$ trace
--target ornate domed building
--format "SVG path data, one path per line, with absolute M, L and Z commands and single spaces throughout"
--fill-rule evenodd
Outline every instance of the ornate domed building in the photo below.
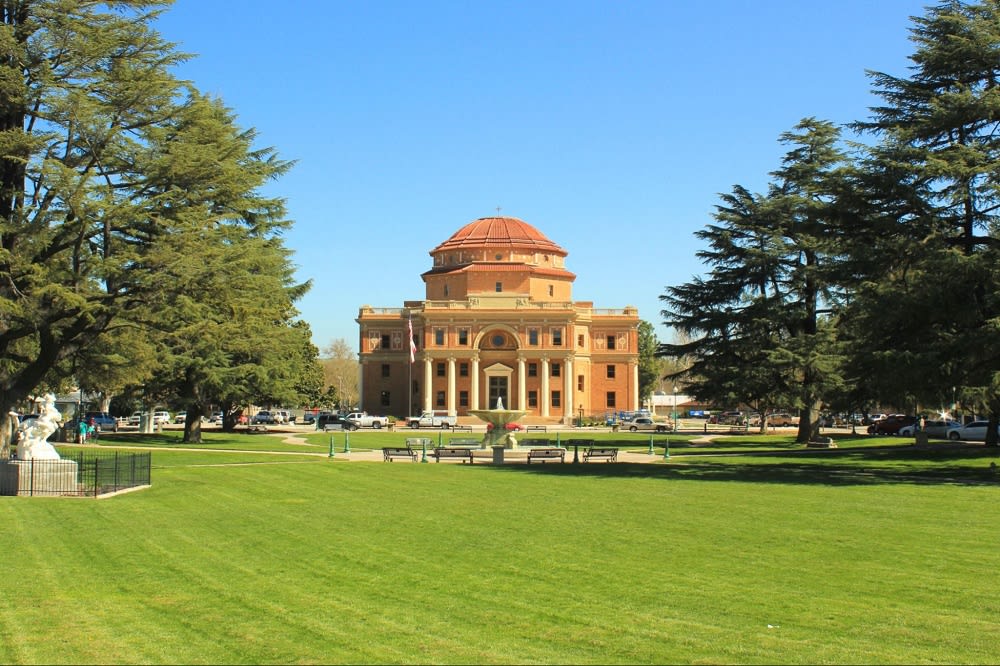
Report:
M 470 409 L 492 408 L 499 397 L 508 408 L 528 411 L 528 421 L 569 421 L 576 416 L 638 409 L 638 311 L 633 307 L 595 309 L 592 302 L 572 300 L 573 273 L 565 268 L 566 251 L 528 223 L 512 217 L 488 217 L 471 221 L 431 251 L 432 267 L 421 276 L 425 284 L 425 301 L 405 301 L 402 308 L 360 307 L 361 407 L 372 413 L 406 416 L 435 409 L 464 417 Z M 413 346 L 407 342 L 411 329 Z

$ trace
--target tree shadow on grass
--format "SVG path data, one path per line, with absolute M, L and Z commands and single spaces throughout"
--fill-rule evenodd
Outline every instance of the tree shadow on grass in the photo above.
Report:
M 666 480 L 697 480 L 701 481 L 846 486 L 889 484 L 986 485 L 1000 486 L 1000 449 L 972 445 L 959 447 L 935 448 L 897 447 L 848 449 L 763 452 L 709 456 L 676 456 L 660 464 L 639 463 L 517 464 L 489 467 L 504 472 L 604 478 L 660 478 Z

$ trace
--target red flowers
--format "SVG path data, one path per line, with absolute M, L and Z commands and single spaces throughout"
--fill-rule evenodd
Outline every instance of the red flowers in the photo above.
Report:
M 504 428 L 508 431 L 519 431 L 523 428 L 519 423 L 512 422 L 505 424 Z M 488 432 L 494 430 L 494 424 L 490 423 L 487 423 L 486 428 Z

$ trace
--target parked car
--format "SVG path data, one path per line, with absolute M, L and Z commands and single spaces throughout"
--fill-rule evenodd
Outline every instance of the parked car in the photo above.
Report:
M 223 413 L 220 411 L 214 411 L 209 418 L 208 422 L 211 424 L 222 424 L 223 420 Z
M 159 411 L 153 411 L 153 424 L 164 424 L 170 422 L 171 416 L 169 412 L 161 410 Z
M 767 425 L 774 427 L 783 427 L 795 425 L 798 419 L 794 419 L 790 413 L 784 412 L 775 412 L 767 416 Z M 755 414 L 750 420 L 750 425 L 754 425 L 759 426 L 761 422 L 761 418 L 759 414 Z
M 106 412 L 90 411 L 85 413 L 85 419 L 89 425 L 92 418 L 96 428 L 103 432 L 117 432 L 119 427 L 118 420 Z
M 133 426 L 139 426 L 141 421 L 141 417 L 145 413 L 141 411 L 134 411 L 128 418 L 128 425 Z
M 308 411 L 304 414 L 302 419 L 302 423 L 310 425 L 314 424 L 317 418 L 322 415 L 332 413 L 328 410 L 321 410 L 319 411 Z
M 343 415 L 327 413 L 328 414 L 320 414 L 315 420 L 317 430 L 341 430 L 352 431 L 358 429 L 358 425 L 354 422 L 348 419 Z
M 657 422 L 649 417 L 638 417 L 628 421 L 624 421 L 620 424 L 620 428 L 629 430 L 630 432 L 645 431 L 666 432 L 671 430 L 671 424 L 664 422 Z
M 988 427 L 988 421 L 983 420 L 979 421 L 974 421 L 958 427 L 947 430 L 947 439 L 954 441 L 985 441 Z M 998 427 L 998 433 L 1000 433 L 1000 427 Z
M 271 424 L 275 423 L 275 418 L 271 411 L 266 410 L 262 410 L 256 413 L 250 422 L 255 425 L 262 424 Z
M 912 425 L 916 423 L 916 417 L 903 414 L 891 414 L 880 420 L 874 422 L 868 428 L 868 433 L 876 435 L 898 435 L 901 428 Z
M 723 411 L 718 417 L 716 421 L 717 423 L 727 425 L 743 425 L 747 420 L 747 415 L 741 411 L 735 410 L 730 411 Z
M 186 419 L 186 411 L 182 411 L 177 413 L 174 417 L 173 421 L 177 424 L 181 424 L 185 423 Z
M 923 430 L 930 438 L 947 438 L 947 433 L 949 429 L 960 428 L 962 424 L 954 421 L 940 420 L 928 420 L 924 423 Z M 898 435 L 905 436 L 914 436 L 916 431 L 916 424 L 901 427 Z

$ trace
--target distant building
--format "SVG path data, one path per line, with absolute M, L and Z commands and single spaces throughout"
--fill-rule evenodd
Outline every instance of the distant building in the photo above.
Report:
M 588 416 L 612 410 L 638 410 L 638 311 L 634 306 L 599 310 L 590 301 L 573 301 L 572 286 L 576 276 L 565 268 L 567 252 L 525 221 L 509 217 L 487 217 L 468 223 L 431 251 L 432 267 L 421 276 L 425 284 L 425 301 L 405 301 L 402 308 L 361 307 L 359 311 L 362 408 L 370 412 L 403 416 L 436 409 L 463 416 L 471 409 L 495 407 L 498 396 L 506 408 L 526 410 L 531 417 L 567 421 L 583 412 Z M 409 332 L 412 326 L 412 361 Z

